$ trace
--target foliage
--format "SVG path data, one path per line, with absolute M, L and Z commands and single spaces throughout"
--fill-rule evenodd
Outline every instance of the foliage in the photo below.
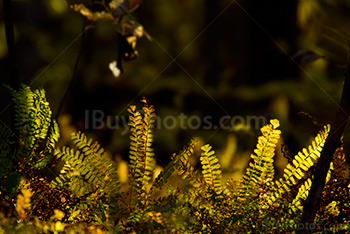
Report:
M 11 203 L 13 196 L 17 191 L 20 182 L 20 178 L 23 177 L 27 179 L 31 179 L 37 176 L 43 168 L 50 166 L 50 163 L 54 163 L 53 159 L 54 157 L 53 151 L 56 143 L 59 137 L 59 133 L 58 126 L 55 121 L 51 119 L 51 111 L 45 96 L 45 91 L 42 89 L 31 91 L 29 87 L 22 85 L 19 90 L 14 90 L 8 87 L 11 92 L 15 110 L 14 127 L 16 134 L 12 132 L 6 125 L 0 125 L 0 163 L 2 166 L 0 170 L 0 185 L 1 193 L 7 197 L 7 201 Z
M 11 166 L 2 171 L 6 181 L 15 173 L 19 174 L 20 181 L 12 185 L 10 190 L 5 187 L 1 188 L 1 200 L 9 203 L 8 194 L 14 190 L 15 210 L 6 210 L 5 205 L 1 205 L 2 217 L 0 224 L 0 231 L 5 232 L 16 229 L 18 233 L 22 232 L 35 233 L 40 232 L 105 233 L 251 233 L 292 232 L 300 220 L 301 205 L 306 198 L 311 184 L 312 174 L 329 131 L 329 125 L 325 126 L 308 147 L 300 151 L 287 165 L 281 178 L 275 178 L 274 157 L 281 133 L 278 120 L 274 119 L 261 129 L 262 135 L 259 139 L 245 174 L 238 182 L 230 178 L 224 183 L 219 160 L 209 144 L 201 147 L 200 159 L 201 169 L 191 164 L 190 160 L 196 149 L 197 141 L 193 140 L 178 153 L 172 155 L 172 160 L 159 174 L 155 175 L 155 154 L 152 146 L 154 141 L 155 109 L 146 99 L 142 100 L 142 111 L 132 104 L 129 108 L 130 118 L 130 148 L 129 179 L 127 184 L 120 185 L 118 181 L 117 166 L 100 145 L 80 132 L 73 132 L 71 136 L 75 149 L 68 147 L 56 148 L 53 157 L 53 149 L 58 136 L 57 127 L 51 127 L 51 112 L 42 90 L 31 90 L 23 85 L 19 91 L 11 90 L 17 109 L 15 125 L 20 137 L 19 141 L 29 142 L 31 147 L 21 145 L 14 147 L 13 134 L 3 125 L 1 129 L 2 162 Z M 350 176 L 345 173 L 343 148 L 339 148 L 333 160 L 333 165 L 329 171 L 320 211 L 317 216 L 316 227 L 318 231 L 344 231 L 348 224 L 350 198 L 348 189 Z M 39 168 L 52 164 L 58 158 L 65 162 L 60 174 L 50 182 L 38 173 Z M 46 144 L 43 146 L 37 143 L 46 138 Z M 19 122 L 27 126 L 21 128 Z M 333 226 L 326 225 L 330 220 Z

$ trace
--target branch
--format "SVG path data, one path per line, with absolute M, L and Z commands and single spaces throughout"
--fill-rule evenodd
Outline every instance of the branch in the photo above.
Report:
M 335 114 L 335 119 L 328 136 L 324 146 L 317 164 L 315 173 L 311 188 L 307 199 L 304 204 L 303 208 L 303 212 L 301 222 L 300 228 L 297 233 L 300 234 L 312 233 L 312 229 L 316 215 L 320 207 L 320 203 L 323 189 L 325 185 L 326 177 L 334 154 L 336 150 L 340 145 L 342 135 L 349 119 L 350 109 L 350 40 L 349 43 L 349 51 L 344 83 L 340 105 Z

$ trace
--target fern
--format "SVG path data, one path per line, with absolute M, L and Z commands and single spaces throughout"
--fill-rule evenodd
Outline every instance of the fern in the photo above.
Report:
M 214 151 L 213 151 L 211 146 L 207 144 L 202 147 L 202 153 L 200 158 L 203 170 L 202 171 L 203 176 L 205 181 L 209 186 L 213 188 L 216 194 L 219 195 L 221 194 L 223 190 L 221 180 L 221 167 L 217 158 Z
M 136 111 L 136 107 L 135 105 L 131 105 L 128 110 L 130 114 L 129 119 L 130 133 L 131 131 L 130 142 L 130 151 L 129 160 L 130 158 L 129 167 L 129 174 L 130 178 L 129 178 L 131 185 L 134 181 L 134 176 L 137 163 L 137 159 L 138 155 L 137 156 L 138 144 L 138 137 L 139 131 L 135 130 L 141 128 L 138 126 L 142 124 L 142 118 L 140 113 Z
M 73 169 L 67 160 L 61 169 L 59 174 L 55 179 L 51 181 L 51 186 L 59 188 L 65 188 L 69 189 L 70 186 L 72 182 L 73 172 L 74 174 L 74 167 Z
M 312 178 L 307 178 L 307 179 L 300 187 L 296 196 L 289 206 L 290 207 L 292 212 L 302 211 L 303 205 L 302 207 L 302 202 L 305 201 L 308 196 L 310 188 L 311 188 L 313 177 L 312 175 Z M 331 176 L 331 174 L 334 168 L 333 165 L 333 161 L 330 166 L 330 168 L 327 174 L 326 180 L 326 184 L 327 184 Z
M 109 195 L 110 196 L 118 194 L 119 189 L 118 176 L 117 178 L 116 168 L 112 160 L 107 155 L 97 142 L 93 142 L 93 139 L 88 139 L 82 132 L 73 132 L 71 137 L 78 150 L 75 151 L 67 147 L 63 147 L 62 149 L 57 149 L 56 154 L 57 158 L 61 158 L 63 160 L 79 174 L 77 176 L 73 176 L 70 187 L 76 195 L 81 196 L 94 192 L 98 190 Z M 56 179 L 55 183 L 63 185 L 62 181 L 60 179 Z
M 178 170 L 179 175 L 182 175 L 184 179 L 192 178 L 190 180 L 196 186 L 200 184 L 200 181 L 196 180 L 195 179 L 190 173 L 194 173 L 194 169 L 190 164 L 188 160 L 188 159 L 193 152 L 194 148 L 197 143 L 193 138 L 190 143 L 186 146 L 178 154 L 174 153 L 171 158 L 172 159 L 170 163 L 162 170 L 153 183 L 149 193 L 149 197 L 150 196 L 154 193 L 156 189 L 162 189 L 163 187 L 167 182 L 170 177 L 175 171 L 177 168 Z
M 312 182 L 312 178 L 307 178 L 307 179 L 300 187 L 298 191 L 298 193 L 294 199 L 290 204 L 291 212 L 294 213 L 297 211 L 301 211 L 302 209 L 302 204 L 301 202 L 306 199 L 309 193 L 310 187 L 311 189 Z
M 271 197 L 270 203 L 273 203 L 275 201 L 285 193 L 290 191 L 292 186 L 296 185 L 298 181 L 304 177 L 306 171 L 315 164 L 321 153 L 322 148 L 328 135 L 330 128 L 328 124 L 315 138 L 311 145 L 307 149 L 305 148 L 300 152 L 296 155 L 292 162 L 287 165 L 284 171 L 284 175 L 276 182 L 276 188 L 275 192 Z
M 14 192 L 19 185 L 19 179 L 21 176 L 29 178 L 35 177 L 38 172 L 49 164 L 54 159 L 53 150 L 59 137 L 59 132 L 58 127 L 55 121 L 50 118 L 52 114 L 48 103 L 45 96 L 45 91 L 40 88 L 32 91 L 27 85 L 21 85 L 20 90 L 15 90 L 8 86 L 6 86 L 10 91 L 14 105 L 15 114 L 14 119 L 14 130 L 19 135 L 15 135 L 7 126 L 0 125 L 0 164 L 5 166 L 0 169 L 1 185 L 6 185 L 1 187 L 2 191 Z
M 204 184 L 203 183 L 203 182 L 199 177 L 192 166 L 189 161 L 189 157 L 193 154 L 194 150 L 195 145 L 196 146 L 197 142 L 193 139 L 191 139 L 191 141 L 188 146 L 185 146 L 181 152 L 177 155 L 173 155 L 172 161 L 173 160 L 175 160 L 176 164 L 176 168 L 178 172 L 179 175 L 184 179 L 189 181 L 193 186 L 197 188 Z
M 280 131 L 276 129 L 279 125 L 278 120 L 272 120 L 269 125 L 262 128 L 262 135 L 258 140 L 257 148 L 254 152 L 251 157 L 253 161 L 249 165 L 243 179 L 237 184 L 231 179 L 228 184 L 229 193 L 232 197 L 229 203 L 232 204 L 234 210 L 241 210 L 232 214 L 239 219 L 234 225 L 241 228 L 246 231 L 258 228 L 257 224 L 264 222 L 278 223 L 283 222 L 289 218 L 297 218 L 302 207 L 302 203 L 307 197 L 311 184 L 312 177 L 310 172 L 319 157 L 329 131 L 329 125 L 325 126 L 323 131 L 320 132 L 308 148 L 301 151 L 292 159 L 291 157 L 284 171 L 284 175 L 278 180 L 274 181 L 273 156 L 280 135 Z M 333 165 L 327 174 L 327 183 L 330 179 L 332 174 Z M 243 201 L 245 203 L 245 207 L 244 211 L 239 209 Z M 238 217 L 246 217 L 244 221 Z
M 99 222 L 108 220 L 108 215 L 117 209 L 120 196 L 120 190 L 116 168 L 114 163 L 96 141 L 91 138 L 87 138 L 82 132 L 74 132 L 70 135 L 77 149 L 75 150 L 65 146 L 61 149 L 56 149 L 55 153 L 56 157 L 63 160 L 65 164 L 60 173 L 50 184 L 50 187 L 61 189 L 66 189 L 71 192 L 77 197 L 77 201 L 72 204 L 67 211 L 68 221 L 72 221 L 90 222 L 93 220 Z
M 175 162 L 173 159 L 158 175 L 155 179 L 150 190 L 149 195 L 150 196 L 154 193 L 156 189 L 162 189 L 165 184 L 166 184 L 168 180 L 175 170 Z
M 235 181 L 230 177 L 226 185 L 222 184 L 222 173 L 220 163 L 211 146 L 207 144 L 201 147 L 200 161 L 202 170 L 196 170 L 189 160 L 193 154 L 197 143 L 194 139 L 178 153 L 172 155 L 171 161 L 152 182 L 155 166 L 155 155 L 153 151 L 155 115 L 154 107 L 144 99 L 142 111 L 136 109 L 134 105 L 129 106 L 130 120 L 130 137 L 129 190 L 121 192 L 115 165 L 98 143 L 79 132 L 73 132 L 71 137 L 76 148 L 64 147 L 54 150 L 59 134 L 57 124 L 53 121 L 43 91 L 32 91 L 24 85 L 19 91 L 11 90 L 15 101 L 18 105 L 16 110 L 23 118 L 15 117 L 21 123 L 15 125 L 21 137 L 18 141 L 10 130 L 4 126 L 0 126 L 0 160 L 5 166 L 0 169 L 1 189 L 9 192 L 18 186 L 21 175 L 32 176 L 31 180 L 26 180 L 33 192 L 31 210 L 27 212 L 28 217 L 36 216 L 47 221 L 58 209 L 64 212 L 62 222 L 95 222 L 100 224 L 108 222 L 105 228 L 115 233 L 169 233 L 234 233 L 238 230 L 242 233 L 252 232 L 257 233 L 290 232 L 289 227 L 280 229 L 274 227 L 270 230 L 262 229 L 261 223 L 281 223 L 289 221 L 291 225 L 295 225 L 300 217 L 300 211 L 311 187 L 312 173 L 330 129 L 327 125 L 315 138 L 311 145 L 297 154 L 294 158 L 290 157 L 282 178 L 274 180 L 275 173 L 273 165 L 276 146 L 281 133 L 278 120 L 271 120 L 269 124 L 261 129 L 261 134 L 242 181 Z M 350 213 L 348 192 L 349 180 L 343 173 L 345 158 L 343 151 L 339 149 L 328 173 L 320 211 L 317 218 L 319 222 L 326 222 L 329 216 L 334 223 L 346 223 Z M 48 165 L 54 156 L 65 161 L 59 175 L 50 183 L 35 172 Z M 171 178 L 183 178 L 177 181 L 177 186 L 173 187 Z M 20 146 L 15 150 L 17 142 Z M 0 196 L 1 203 L 4 198 Z
M 28 157 L 35 157 L 36 151 L 39 147 L 42 141 L 49 140 L 48 145 L 52 151 L 53 145 L 52 143 L 57 141 L 58 137 L 57 128 L 54 123 L 54 128 L 51 128 L 51 117 L 52 113 L 49 107 L 49 103 L 47 101 L 45 96 L 45 92 L 42 88 L 32 91 L 28 86 L 22 85 L 20 89 L 17 91 L 9 87 L 8 88 L 11 92 L 13 100 L 15 104 L 15 127 L 19 132 L 19 139 L 21 139 L 21 144 L 23 148 L 22 153 L 26 152 Z M 49 136 L 48 140 L 47 138 L 48 134 Z
M 136 197 L 141 204 L 145 204 L 145 199 L 147 195 L 147 191 L 146 187 L 148 183 L 151 179 L 155 165 L 155 160 L 154 151 L 152 147 L 154 139 L 154 135 L 155 111 L 153 105 L 148 105 L 147 99 L 143 99 L 144 106 L 142 109 L 144 113 L 142 117 L 140 112 L 136 111 L 136 106 L 131 106 L 128 110 L 130 114 L 130 129 L 131 133 L 130 140 L 131 140 L 130 147 L 130 183 L 132 190 L 136 192 Z M 133 199 L 132 194 L 130 195 L 131 199 Z
M 257 192 L 259 191 L 259 187 L 261 187 L 265 184 L 272 182 L 274 176 L 274 172 L 273 159 L 275 152 L 275 148 L 280 136 L 281 131 L 276 129 L 279 127 L 279 121 L 275 119 L 270 121 L 270 123 L 262 128 L 261 131 L 263 135 L 258 138 L 258 143 L 254 152 L 256 154 L 250 154 L 253 161 L 249 163 L 249 167 L 247 168 L 246 173 L 243 177 L 242 188 L 240 192 L 239 198 L 243 201 L 248 197 L 253 197 L 257 196 Z
M 14 108 L 16 113 L 14 117 L 15 123 L 14 125 L 19 134 L 18 138 L 20 142 L 19 154 L 26 158 L 30 167 L 38 169 L 44 168 L 50 160 L 52 160 L 53 156 L 52 152 L 59 137 L 58 125 L 51 118 L 52 113 L 45 96 L 45 91 L 41 88 L 32 91 L 29 87 L 22 84 L 20 89 L 18 91 L 13 89 L 8 86 L 7 87 L 10 91 L 15 105 Z

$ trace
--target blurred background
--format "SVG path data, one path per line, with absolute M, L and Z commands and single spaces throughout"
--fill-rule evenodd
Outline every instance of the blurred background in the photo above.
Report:
M 281 121 L 282 138 L 281 143 L 287 144 L 291 155 L 295 154 L 303 147 L 307 146 L 320 129 L 320 125 L 332 122 L 341 93 L 347 51 L 348 25 L 350 9 L 345 0 L 333 2 L 310 0 L 263 0 L 259 1 L 245 0 L 235 2 L 228 0 L 146 0 L 131 14 L 144 28 L 154 41 L 142 37 L 137 41 L 138 59 L 123 63 L 124 73 L 119 77 L 114 77 L 108 64 L 118 58 L 117 25 L 110 21 L 93 23 L 85 33 L 84 45 L 75 83 L 64 104 L 58 119 L 62 137 L 60 144 L 69 144 L 68 138 L 71 130 L 80 130 L 97 140 L 114 157 L 128 158 L 129 134 L 124 128 L 87 129 L 86 111 L 101 110 L 108 116 L 127 116 L 127 104 L 141 105 L 139 101 L 145 97 L 153 104 L 160 119 L 170 116 L 178 116 L 182 113 L 187 116 L 212 116 L 212 124 L 217 124 L 222 116 L 263 116 L 268 120 L 276 117 Z M 73 72 L 76 59 L 79 53 L 84 17 L 71 10 L 66 0 L 48 0 L 44 1 L 12 0 L 17 55 L 20 79 L 33 88 L 41 87 L 45 89 L 54 116 Z M 197 137 L 203 143 L 210 143 L 217 152 L 218 156 L 235 165 L 245 165 L 257 141 L 260 126 L 235 125 L 230 129 L 186 129 L 180 128 L 180 123 L 176 121 L 172 129 L 162 127 L 156 130 L 156 142 L 154 146 L 159 165 L 164 165 L 169 161 L 172 153 L 177 152 L 193 137 Z M 1 83 L 9 83 L 10 71 L 5 35 L 3 11 L 1 9 L 0 36 L 0 65 Z M 10 123 L 10 108 L 5 109 L 10 102 L 8 92 L 1 86 L 1 120 Z M 319 59 L 312 51 L 323 57 Z

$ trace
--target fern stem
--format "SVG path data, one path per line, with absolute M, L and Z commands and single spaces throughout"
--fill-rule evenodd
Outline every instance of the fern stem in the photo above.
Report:
M 320 207 L 320 203 L 323 189 L 324 188 L 327 175 L 333 156 L 337 149 L 340 145 L 342 135 L 344 132 L 349 119 L 350 109 L 350 53 L 349 51 L 348 56 L 347 66 L 340 105 L 337 110 L 335 114 L 335 118 L 334 122 L 331 126 L 331 128 L 320 157 L 317 164 L 316 169 L 310 191 L 307 199 L 304 204 L 302 217 L 301 222 L 305 228 L 302 230 L 298 230 L 298 234 L 312 233 L 312 230 L 308 228 L 313 224 L 317 213 Z M 348 44 L 350 52 L 350 40 Z

